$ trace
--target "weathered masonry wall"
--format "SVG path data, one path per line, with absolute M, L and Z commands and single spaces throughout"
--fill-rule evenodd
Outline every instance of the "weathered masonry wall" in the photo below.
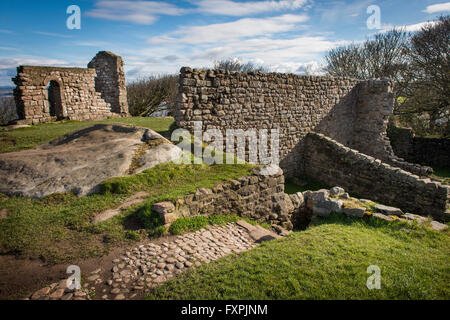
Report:
M 332 107 L 340 103 L 345 106 L 352 98 L 346 97 L 358 81 L 345 78 L 304 77 L 287 74 L 267 73 L 258 72 L 254 73 L 240 73 L 221 70 L 210 70 L 206 71 L 187 68 L 182 68 L 180 76 L 180 91 L 178 108 L 175 117 L 178 126 L 193 130 L 193 121 L 203 121 L 203 130 L 215 128 L 221 130 L 225 136 L 225 129 L 279 129 L 280 135 L 280 166 L 287 177 L 295 175 L 299 161 L 299 141 L 321 121 L 328 114 Z
M 97 92 L 101 92 L 101 95 L 104 100 L 111 105 L 111 111 L 115 113 L 124 114 L 128 114 L 128 109 L 127 94 L 123 61 L 121 57 L 106 51 L 102 51 L 97 54 L 92 61 L 88 64 L 88 68 L 94 68 L 97 72 L 97 76 L 95 79 L 95 87 Z
M 181 69 L 178 108 L 175 117 L 178 126 L 193 131 L 194 121 L 203 121 L 203 130 L 212 129 L 220 129 L 225 136 L 225 129 L 279 129 L 280 137 L 280 166 L 287 177 L 298 175 L 302 170 L 299 166 L 302 148 L 302 140 L 308 132 L 317 131 L 325 134 L 342 143 L 388 162 L 396 162 L 397 166 L 405 167 L 413 172 L 424 173 L 421 167 L 412 165 L 395 158 L 386 135 L 388 116 L 392 113 L 394 97 L 391 82 L 384 80 L 360 81 L 348 78 L 336 78 L 260 72 L 250 73 L 240 73 L 221 70 L 198 70 L 185 67 Z
M 412 130 L 407 128 L 400 128 L 393 126 L 389 126 L 388 133 L 394 153 L 398 156 L 408 161 L 425 165 L 434 166 L 444 168 L 450 168 L 450 139 L 427 138 L 415 137 Z
M 66 118 L 74 120 L 91 120 L 102 119 L 112 115 L 110 107 L 101 97 L 101 93 L 95 91 L 95 70 L 93 69 L 26 66 L 22 66 L 18 68 L 18 76 L 13 80 L 17 86 L 14 92 L 19 118 L 27 120 L 34 124 L 62 119 Z M 51 91 L 55 92 L 52 107 Z M 47 91 L 47 86 L 51 81 L 53 85 Z M 50 112 L 53 106 L 55 112 Z
M 446 208 L 448 196 L 448 187 L 444 186 L 437 182 L 433 182 L 429 179 L 422 179 L 415 175 L 384 163 L 379 160 L 349 148 L 324 135 L 310 132 L 305 139 L 305 147 L 308 151 L 303 158 L 304 173 L 308 177 L 329 185 L 340 185 L 350 192 L 356 193 L 362 196 L 385 204 L 397 206 L 406 211 L 423 215 L 431 215 L 437 219 L 443 219 L 446 214 Z M 447 210 L 447 218 L 449 213 Z
M 114 64 L 109 59 L 109 53 L 105 54 L 99 53 L 95 59 L 99 69 L 98 74 L 95 68 L 74 68 L 31 66 L 21 66 L 17 68 L 17 75 L 13 80 L 16 85 L 14 94 L 18 116 L 22 122 L 33 124 L 64 119 L 77 120 L 98 120 L 113 116 L 125 116 L 129 113 L 126 103 L 126 95 L 125 78 L 123 72 L 123 64 L 121 58 L 116 56 Z M 105 75 L 107 68 L 112 70 Z M 97 80 L 99 74 L 101 75 L 101 79 Z M 108 76 L 112 79 L 108 82 Z M 103 85 L 97 85 L 100 81 Z

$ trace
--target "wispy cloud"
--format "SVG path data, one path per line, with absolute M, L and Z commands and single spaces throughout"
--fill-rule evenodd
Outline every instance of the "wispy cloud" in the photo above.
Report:
M 73 36 L 67 35 L 54 33 L 48 32 L 37 31 L 33 31 L 34 34 L 42 35 L 46 36 L 62 38 L 70 38 Z
M 4 29 L 0 29 L 0 33 L 7 34 L 14 34 L 14 32 L 10 30 Z
M 450 11 L 450 2 L 446 2 L 446 3 L 435 4 L 433 5 L 427 6 L 424 12 L 429 13 L 433 13 Z
M 0 45 L 0 50 L 9 51 L 21 51 L 17 48 L 9 47 L 1 46 Z
M 109 20 L 130 22 L 136 24 L 149 25 L 154 23 L 157 19 L 158 15 L 171 15 L 175 16 L 185 14 L 190 11 L 165 2 L 151 1 L 125 1 L 105 0 L 96 2 L 95 7 L 93 10 L 87 12 L 87 16 Z
M 67 62 L 62 60 L 56 59 L 50 59 L 39 57 L 29 56 L 17 57 L 19 58 L 1 57 L 0 55 L 0 85 L 12 85 L 11 81 L 11 77 L 14 77 L 16 74 L 16 68 L 20 65 L 39 65 L 46 66 L 44 65 L 53 66 L 67 66 L 68 64 Z
M 350 19 L 355 19 L 361 15 L 366 14 L 366 10 L 369 5 L 374 2 L 372 0 L 354 0 L 350 2 L 336 1 L 328 1 L 322 4 L 316 9 L 321 15 L 321 22 L 329 24 L 344 23 Z
M 156 36 L 149 39 L 148 43 L 152 44 L 175 43 L 197 44 L 226 41 L 228 42 L 237 39 L 262 35 L 269 35 L 277 33 L 292 31 L 294 28 L 298 28 L 299 24 L 308 20 L 307 15 L 295 15 L 287 14 L 282 16 L 267 18 L 245 18 L 231 22 L 201 26 L 184 27 L 165 35 Z
M 28 57 L 10 58 L 4 57 L 0 57 L 0 69 L 7 69 L 14 68 L 20 65 L 37 65 L 46 66 L 57 65 L 61 66 L 69 64 L 67 62 L 59 59 L 50 59 L 38 57 L 34 57 L 26 56 Z
M 105 47 L 110 46 L 110 43 L 102 41 L 77 41 L 73 43 L 78 46 L 95 47 Z
M 392 28 L 401 29 L 407 32 L 416 32 L 422 30 L 422 28 L 428 25 L 434 25 L 438 23 L 438 21 L 431 21 L 427 22 L 423 22 L 415 24 L 407 25 L 398 25 L 388 24 L 382 25 L 382 29 L 378 32 L 384 32 L 394 29 Z
M 229 0 L 199 0 L 192 2 L 198 7 L 196 11 L 203 13 L 219 15 L 238 16 L 244 16 L 276 11 L 289 10 L 296 10 L 306 5 L 310 1 L 306 0 L 298 0 L 260 1 L 240 2 Z
M 323 53 L 337 46 L 348 44 L 350 42 L 337 39 L 331 39 L 328 34 L 311 33 L 309 26 L 304 24 L 310 19 L 307 15 L 284 14 L 279 16 L 262 18 L 242 18 L 231 22 L 197 26 L 181 27 L 172 32 L 153 37 L 148 40 L 150 47 L 134 52 L 135 57 L 127 57 L 129 74 L 134 77 L 147 72 L 156 73 L 163 68 L 177 73 L 179 66 L 186 65 L 197 67 L 210 67 L 214 61 L 234 57 L 244 62 L 253 62 L 266 67 L 272 71 L 311 74 L 319 74 L 323 71 L 319 61 Z M 175 54 L 179 58 L 173 61 L 159 57 L 167 57 Z M 180 57 L 178 52 L 184 52 Z

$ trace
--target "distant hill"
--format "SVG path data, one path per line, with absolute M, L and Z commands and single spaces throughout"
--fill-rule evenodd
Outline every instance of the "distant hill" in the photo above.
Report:
M 13 94 L 13 87 L 0 87 L 0 97 L 5 97 L 12 96 Z

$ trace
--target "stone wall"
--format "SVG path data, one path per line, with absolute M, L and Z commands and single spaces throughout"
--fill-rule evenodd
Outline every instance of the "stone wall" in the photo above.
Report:
M 100 51 L 88 65 L 88 68 L 94 68 L 97 72 L 97 76 L 95 80 L 95 87 L 97 92 L 101 92 L 101 95 L 104 100 L 111 105 L 111 111 L 115 113 L 124 114 L 128 114 L 128 110 L 127 93 L 123 61 L 121 57 L 107 51 Z
M 407 128 L 401 128 L 393 126 L 389 126 L 388 133 L 394 152 L 396 155 L 410 162 L 418 163 L 423 165 L 434 166 L 444 168 L 450 168 L 450 139 L 429 138 L 415 137 L 413 131 Z
M 305 148 L 309 151 L 304 154 L 303 159 L 304 174 L 308 177 L 329 185 L 340 185 L 350 192 L 384 204 L 393 205 L 407 211 L 421 215 L 431 215 L 437 219 L 444 219 L 447 210 L 447 218 L 449 213 L 447 209 L 448 187 L 444 186 L 437 182 L 433 182 L 429 179 L 422 179 L 408 172 L 392 166 L 372 157 L 345 146 L 326 136 L 316 133 L 309 133 L 305 139 Z
M 21 66 L 17 68 L 18 76 L 13 79 L 16 86 L 14 93 L 19 118 L 24 119 L 34 124 L 39 123 L 58 120 L 65 118 L 73 120 L 89 120 L 102 119 L 112 115 L 109 104 L 104 101 L 101 97 L 101 93 L 95 91 L 95 79 L 96 73 L 94 69 L 28 66 Z M 50 113 L 51 105 L 47 88 L 50 82 L 57 83 L 54 87 L 54 90 L 59 90 L 60 101 L 55 101 L 57 108 L 55 115 Z
M 64 119 L 77 120 L 95 120 L 104 119 L 111 116 L 126 116 L 128 112 L 128 106 L 122 102 L 126 99 L 125 79 L 123 73 L 123 65 L 120 57 L 115 56 L 115 62 L 110 64 L 110 70 L 117 69 L 115 79 L 112 71 L 108 73 L 113 79 L 105 86 L 96 85 L 100 82 L 106 83 L 105 71 L 109 66 L 101 62 L 101 58 L 97 59 L 101 80 L 97 79 L 97 71 L 93 68 L 76 68 L 29 66 L 18 66 L 17 71 L 17 76 L 12 79 L 16 86 L 14 94 L 18 116 L 21 122 L 33 124 Z M 105 101 L 102 97 L 106 97 L 109 102 Z M 96 89 L 105 90 L 105 93 Z
M 203 121 L 203 130 L 212 129 L 220 129 L 225 136 L 225 129 L 279 129 L 280 137 L 280 166 L 287 177 L 297 176 L 302 170 L 299 166 L 301 162 L 302 140 L 308 132 L 315 131 L 323 133 L 348 146 L 361 150 L 365 153 L 395 164 L 416 173 L 427 174 L 425 169 L 404 162 L 394 156 L 386 132 L 388 117 L 392 113 L 394 98 L 391 81 L 385 80 L 358 81 L 354 79 L 338 77 L 301 76 L 289 74 L 255 72 L 251 73 L 240 73 L 221 70 L 198 70 L 185 67 L 181 69 L 178 105 L 175 117 L 178 126 L 193 131 L 194 121 Z
M 163 210 L 154 210 L 166 214 L 164 218 L 166 224 L 170 223 L 178 218 L 212 214 L 235 214 L 239 216 L 250 218 L 260 222 L 268 222 L 274 225 L 278 225 L 290 230 L 293 226 L 291 221 L 291 217 L 295 208 L 290 196 L 284 193 L 284 180 L 283 171 L 277 167 L 272 167 L 275 168 L 271 175 L 266 175 L 262 172 L 270 167 L 258 168 L 253 169 L 252 175 L 215 185 L 212 189 L 203 188 L 199 188 L 195 194 L 188 195 L 164 206 Z

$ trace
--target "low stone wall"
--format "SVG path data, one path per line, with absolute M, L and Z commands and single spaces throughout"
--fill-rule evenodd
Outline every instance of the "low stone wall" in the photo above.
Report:
M 277 167 L 271 175 L 264 175 L 264 170 L 272 167 L 258 168 L 253 169 L 252 176 L 245 176 L 235 180 L 218 184 L 211 189 L 203 188 L 199 188 L 195 194 L 191 194 L 172 202 L 157 203 L 153 209 L 162 215 L 165 224 L 169 224 L 178 218 L 183 217 L 212 214 L 234 214 L 261 222 L 268 222 L 273 225 L 277 225 L 289 230 L 293 228 L 291 217 L 295 208 L 290 196 L 284 193 L 284 178 L 282 170 Z M 296 208 L 300 205 L 296 203 Z
M 418 163 L 423 165 L 434 166 L 444 168 L 450 168 L 450 139 L 429 138 L 415 137 L 413 131 L 408 128 L 400 128 L 391 125 L 388 129 L 388 135 L 391 141 L 391 144 L 395 154 L 400 157 L 406 160 L 406 161 Z
M 444 219 L 447 204 L 448 188 L 437 182 L 433 182 L 429 179 L 421 179 L 417 176 L 398 168 L 393 167 L 376 159 L 349 148 L 321 134 L 309 133 L 305 139 L 305 152 L 303 156 L 303 174 L 307 177 L 329 185 L 338 185 L 355 194 L 386 204 L 396 206 L 406 211 L 422 215 L 431 215 L 437 219 Z

